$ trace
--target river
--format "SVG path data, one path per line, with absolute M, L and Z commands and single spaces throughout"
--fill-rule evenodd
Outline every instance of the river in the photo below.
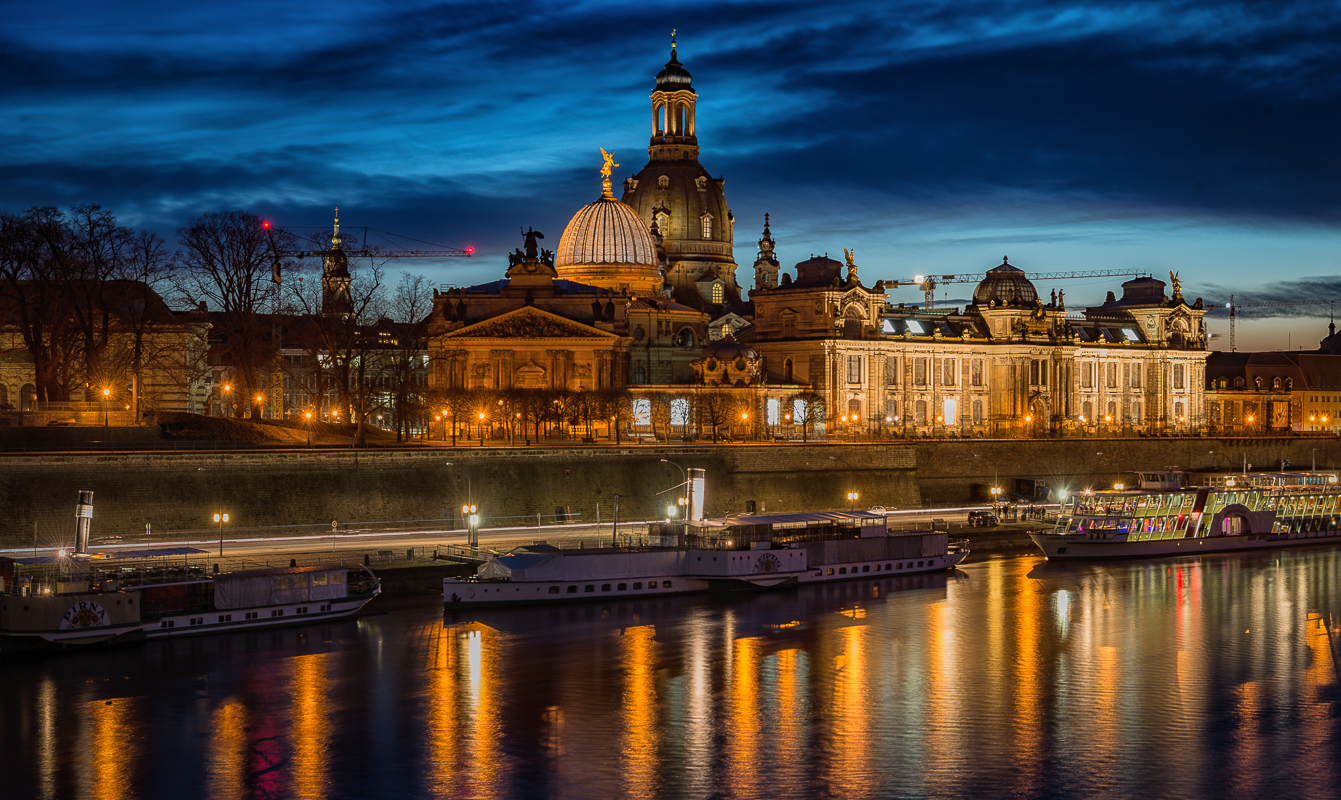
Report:
M 448 614 L 431 605 L 371 615 L 349 622 L 149 644 L 0 662 L 0 796 L 7 798 L 602 798 L 1317 797 L 1341 797 L 1341 699 L 1336 648 L 1341 648 L 1341 547 L 1098 564 L 1050 564 L 1037 557 L 989 558 L 937 576 L 869 580 L 771 593 Z

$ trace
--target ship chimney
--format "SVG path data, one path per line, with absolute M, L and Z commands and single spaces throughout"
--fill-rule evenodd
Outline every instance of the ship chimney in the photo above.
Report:
M 92 501 L 93 492 L 89 490 L 80 490 L 79 495 L 79 501 L 76 506 L 76 523 L 74 556 L 87 556 L 93 508 Z
M 692 521 L 699 521 L 704 519 L 705 481 L 706 470 L 699 468 L 689 468 L 687 472 L 688 481 L 687 494 L 687 520 Z

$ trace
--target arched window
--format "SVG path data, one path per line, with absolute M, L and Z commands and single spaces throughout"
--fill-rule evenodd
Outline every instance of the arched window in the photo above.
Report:
M 1244 379 L 1241 377 L 1236 377 L 1233 382 L 1234 388 L 1238 389 L 1242 389 L 1244 386 Z
M 1285 385 L 1286 390 L 1293 390 L 1293 378 L 1286 378 Z
M 682 348 L 693 348 L 695 344 L 695 337 L 693 331 L 687 327 L 681 329 L 677 334 L 675 340 L 676 346 Z
M 724 292 L 722 284 L 718 283 L 713 283 L 710 293 L 712 304 L 722 304 L 724 300 Z
M 1277 390 L 1281 388 L 1281 381 L 1279 377 L 1273 378 L 1272 388 Z
M 785 358 L 783 365 L 783 380 L 789 382 L 793 380 L 793 360 L 790 358 Z
M 705 214 L 701 217 L 702 235 L 702 239 L 712 239 L 712 226 L 713 220 L 711 214 Z
M 644 365 L 635 365 L 633 368 L 632 382 L 635 384 L 642 384 L 646 383 L 646 371 Z
M 1175 421 L 1180 423 L 1185 421 L 1184 403 L 1180 402 L 1176 402 L 1174 406 L 1174 411 Z

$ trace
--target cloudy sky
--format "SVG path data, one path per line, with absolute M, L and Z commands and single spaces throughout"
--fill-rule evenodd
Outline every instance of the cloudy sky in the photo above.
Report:
M 748 285 L 763 214 L 770 213 L 784 266 L 816 253 L 855 248 L 863 280 L 984 271 L 1005 256 L 1031 271 L 1119 269 L 1181 275 L 1188 298 L 1262 300 L 1341 298 L 1341 11 L 1335 2 L 1027 2 L 958 0 L 715 3 L 303 2 L 28 2 L 8 6 L 0 50 L 0 208 L 99 202 L 128 223 L 165 234 L 204 210 L 246 209 L 290 227 L 326 225 L 336 205 L 345 223 L 454 247 L 475 246 L 477 258 L 410 264 L 442 284 L 465 284 L 499 277 L 524 225 L 557 237 L 575 209 L 599 195 L 599 146 L 615 152 L 621 178 L 645 164 L 653 77 L 667 59 L 670 28 L 679 29 L 680 59 L 695 76 L 702 164 L 723 177 L 736 218 L 738 277 Z M 1288 310 L 1320 318 L 1241 319 L 1239 348 L 1316 347 L 1330 309 L 1323 305 Z M 1061 282 L 1071 307 L 1101 299 L 1121 278 Z M 949 284 L 936 300 L 961 304 L 972 284 Z M 916 302 L 915 289 L 900 289 L 893 299 Z M 1228 331 L 1222 315 L 1211 319 L 1214 334 Z

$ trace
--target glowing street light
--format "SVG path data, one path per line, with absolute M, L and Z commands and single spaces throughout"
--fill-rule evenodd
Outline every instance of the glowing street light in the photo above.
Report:
M 105 418 L 104 426 L 109 428 L 109 409 L 108 404 L 110 393 L 110 388 L 104 388 L 103 391 Z
M 855 491 L 847 492 L 847 498 L 850 503 L 850 510 L 853 510 L 855 507 L 855 503 L 859 497 L 859 493 Z
M 212 520 L 218 525 L 219 535 L 219 554 L 222 559 L 224 553 L 224 544 L 222 528 L 222 524 L 229 522 L 229 515 L 226 513 L 215 513 Z
M 312 415 L 310 411 L 305 413 L 306 422 L 307 428 L 307 445 L 310 449 L 311 445 L 311 421 Z

